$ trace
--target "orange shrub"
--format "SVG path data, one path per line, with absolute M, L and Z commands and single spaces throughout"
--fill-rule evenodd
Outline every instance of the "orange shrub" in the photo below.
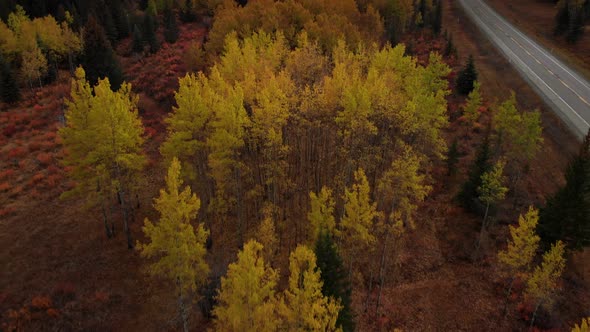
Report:
M 53 174 L 48 176 L 46 182 L 49 187 L 54 187 L 59 184 L 61 183 L 62 177 L 60 174 Z
M 8 156 L 11 158 L 20 158 L 26 155 L 27 153 L 27 151 L 22 147 L 16 147 L 14 148 L 8 152 Z
M 35 141 L 28 143 L 28 148 L 29 152 L 33 152 L 37 151 L 41 148 L 42 144 L 42 143 Z
M 45 178 L 45 175 L 42 173 L 38 173 L 34 175 L 31 180 L 31 183 L 35 184 L 41 181 Z
M 38 309 L 46 309 L 50 308 L 52 304 L 51 299 L 47 296 L 37 296 L 32 299 L 32 307 Z
M 9 190 L 11 187 L 9 183 L 7 182 L 5 182 L 0 184 L 0 192 L 4 192 Z
M 8 170 L 1 171 L 0 174 L 0 180 L 7 179 L 9 179 L 13 177 L 14 175 L 14 170 L 12 169 L 6 169 Z
M 36 158 L 39 163 L 44 166 L 46 166 L 52 163 L 53 158 L 52 154 L 43 152 L 42 152 L 38 154 Z

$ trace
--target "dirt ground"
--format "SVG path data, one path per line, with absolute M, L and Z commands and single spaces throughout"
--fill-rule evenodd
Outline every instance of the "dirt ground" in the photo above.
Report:
M 583 35 L 576 44 L 568 44 L 563 36 L 555 36 L 553 32 L 556 12 L 555 3 L 550 0 L 521 0 L 517 1 L 505 0 L 486 0 L 489 4 L 511 22 L 529 35 L 587 78 L 590 79 L 590 26 L 587 26 Z

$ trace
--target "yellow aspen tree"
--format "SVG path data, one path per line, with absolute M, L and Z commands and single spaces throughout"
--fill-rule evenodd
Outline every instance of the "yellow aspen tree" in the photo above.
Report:
M 504 270 L 508 273 L 510 280 L 504 307 L 504 314 L 506 314 L 506 309 L 507 301 L 511 293 L 514 280 L 518 278 L 526 279 L 532 262 L 534 258 L 539 245 L 540 238 L 536 233 L 536 229 L 539 217 L 539 211 L 531 206 L 525 215 L 520 214 L 517 227 L 510 225 L 509 227 L 511 238 L 506 249 L 498 252 L 498 259 Z
M 374 224 L 379 214 L 377 211 L 375 203 L 371 202 L 369 184 L 363 169 L 359 168 L 354 174 L 355 181 L 351 187 L 345 189 L 344 200 L 344 207 L 345 213 L 339 224 L 340 240 L 340 247 L 348 260 L 349 270 L 349 277 L 352 277 L 353 267 L 355 259 L 361 251 L 366 254 L 373 249 L 376 239 L 374 233 Z
M 481 185 L 476 189 L 479 195 L 479 199 L 486 205 L 486 208 L 481 227 L 479 239 L 477 245 L 476 253 L 478 252 L 487 224 L 486 225 L 490 205 L 494 204 L 501 200 L 505 197 L 508 188 L 504 187 L 505 178 L 503 174 L 504 166 L 505 165 L 504 161 L 498 161 L 491 170 L 481 175 Z
M 74 196 L 84 196 L 88 205 L 92 206 L 100 202 L 103 219 L 107 237 L 111 238 L 115 232 L 113 221 L 109 224 L 107 209 L 109 198 L 114 194 L 104 171 L 95 166 L 95 162 L 90 153 L 95 144 L 92 132 L 92 128 L 89 117 L 91 111 L 92 89 L 86 80 L 85 73 L 82 67 L 78 67 L 75 72 L 75 76 L 71 84 L 70 98 L 65 101 L 65 117 L 66 125 L 60 128 L 58 133 L 63 142 L 66 152 L 62 161 L 64 165 L 71 169 L 69 173 L 70 177 L 76 181 L 76 187 L 62 194 L 62 198 Z
M 35 45 L 35 46 L 22 52 L 22 63 L 21 70 L 23 77 L 25 77 L 32 91 L 33 85 L 33 80 L 37 80 L 39 84 L 39 87 L 42 87 L 42 83 L 41 79 L 47 71 L 47 61 L 46 57 L 42 54 L 41 50 Z
M 59 131 L 64 143 L 64 148 L 71 153 L 64 161 L 66 165 L 72 166 L 72 177 L 79 181 L 73 193 L 81 193 L 95 198 L 95 193 L 89 193 L 92 188 L 98 191 L 103 202 L 108 201 L 110 195 L 116 194 L 123 216 L 124 227 L 127 237 L 128 248 L 133 248 L 133 243 L 128 225 L 129 219 L 132 214 L 131 193 L 132 188 L 139 180 L 139 174 L 145 165 L 146 160 L 142 150 L 144 129 L 137 108 L 137 97 L 132 94 L 130 84 L 123 84 L 117 92 L 112 91 L 108 79 L 102 80 L 93 88 L 93 96 L 86 80 L 84 71 L 80 68 L 72 85 L 71 101 L 67 103 L 66 118 L 66 126 Z
M 586 318 L 582 319 L 582 321 L 580 325 L 576 324 L 572 330 L 572 332 L 590 332 L 590 317 L 588 318 Z
M 229 265 L 227 275 L 221 278 L 221 287 L 217 298 L 218 304 L 213 310 L 214 318 L 214 330 L 221 332 L 245 332 L 276 331 L 281 323 L 277 311 L 278 301 L 275 292 L 278 279 L 277 271 L 266 264 L 263 257 L 263 246 L 258 242 L 251 240 L 245 244 L 243 250 L 239 252 L 237 261 Z
M 167 138 L 161 146 L 160 151 L 167 161 L 177 156 L 182 164 L 183 175 L 189 180 L 204 179 L 207 175 L 207 150 L 206 141 L 210 134 L 209 122 L 214 116 L 214 106 L 219 99 L 216 92 L 212 90 L 208 80 L 203 73 L 195 74 L 188 74 L 179 80 L 179 87 L 175 95 L 176 105 L 173 109 L 171 115 L 165 120 L 167 125 Z
M 132 94 L 130 84 L 123 83 L 118 91 L 112 91 L 108 78 L 103 79 L 94 88 L 94 96 L 91 100 L 91 111 L 89 115 L 89 120 L 91 124 L 91 131 L 95 144 L 90 153 L 94 156 L 97 169 L 104 170 L 108 176 L 110 184 L 116 192 L 123 215 L 124 229 L 126 233 L 128 248 L 133 249 L 133 242 L 128 224 L 130 218 L 133 214 L 131 200 L 133 187 L 139 180 L 139 174 L 143 169 L 146 163 L 146 159 L 142 149 L 144 141 L 144 128 L 138 113 L 137 105 L 138 97 Z
M 166 279 L 175 285 L 178 296 L 178 307 L 183 324 L 183 331 L 188 332 L 189 305 L 185 304 L 187 297 L 205 284 L 210 268 L 205 260 L 206 251 L 205 244 L 208 234 L 201 222 L 195 229 L 191 223 L 196 217 L 201 204 L 199 199 L 187 186 L 180 192 L 183 182 L 180 176 L 181 165 L 178 159 L 174 158 L 169 168 L 166 178 L 166 188 L 160 191 L 160 196 L 155 199 L 154 207 L 160 214 L 159 222 L 153 223 L 146 217 L 143 230 L 148 240 L 147 244 L 138 243 L 137 247 L 142 257 L 149 259 L 148 272 L 153 276 Z
M 278 241 L 276 232 L 275 227 L 275 222 L 273 216 L 273 206 L 269 207 L 265 207 L 264 212 L 263 210 L 264 217 L 258 228 L 255 238 L 257 239 L 257 241 L 263 245 L 263 251 L 264 259 L 270 264 L 272 264 L 278 248 Z
M 550 309 L 553 304 L 555 296 L 560 289 L 559 284 L 565 266 L 566 260 L 564 256 L 565 252 L 565 245 L 560 240 L 551 246 L 550 250 L 544 253 L 541 265 L 536 267 L 528 280 L 525 295 L 527 299 L 531 300 L 535 305 L 535 309 L 529 326 L 533 326 L 538 309 L 542 306 Z
M 426 197 L 432 188 L 426 184 L 426 177 L 419 171 L 423 160 L 408 146 L 404 145 L 398 158 L 394 159 L 390 166 L 384 173 L 378 182 L 377 189 L 377 194 L 380 198 L 386 215 L 383 221 L 379 226 L 381 237 L 380 241 L 382 245 L 379 269 L 379 290 L 377 302 L 377 310 L 379 309 L 383 285 L 385 282 L 387 255 L 392 251 L 388 247 L 392 235 L 394 240 L 400 238 L 404 231 L 405 226 L 409 227 L 413 229 L 415 227 L 414 216 L 418 206 Z
M 291 253 L 289 266 L 290 270 L 289 286 L 284 293 L 284 304 L 280 308 L 281 315 L 284 319 L 284 325 L 282 330 L 289 331 L 342 331 L 335 326 L 341 306 L 333 298 L 325 297 L 322 293 L 322 282 L 319 271 L 316 264 L 316 257 L 313 251 L 306 246 L 300 245 Z
M 333 198 L 331 189 L 324 186 L 318 194 L 311 192 L 309 193 L 310 201 L 310 210 L 307 215 L 307 218 L 309 222 L 309 243 L 315 243 L 322 232 L 326 232 L 330 234 L 336 235 L 336 227 L 334 215 L 335 203 Z
M 252 125 L 244 107 L 244 93 L 239 86 L 231 86 L 223 80 L 215 67 L 213 67 L 210 77 L 212 88 L 218 92 L 214 110 L 214 117 L 211 121 L 211 134 L 207 139 L 207 145 L 209 149 L 208 162 L 210 173 L 215 182 L 216 187 L 215 208 L 222 214 L 232 208 L 237 216 L 238 236 L 240 243 L 243 243 L 243 218 L 242 213 L 243 203 L 242 174 L 245 170 L 246 166 L 240 158 L 242 149 L 245 145 L 246 129 Z
M 480 90 L 481 85 L 478 81 L 474 81 L 473 86 L 473 90 L 469 93 L 467 98 L 466 103 L 463 107 L 463 114 L 468 123 L 471 124 L 475 123 L 479 118 L 479 109 L 481 105 L 482 101 Z

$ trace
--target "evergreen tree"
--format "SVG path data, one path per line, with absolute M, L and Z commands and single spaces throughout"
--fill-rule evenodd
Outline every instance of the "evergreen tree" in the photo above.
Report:
M 179 34 L 179 29 L 176 20 L 176 16 L 174 12 L 170 9 L 165 9 L 165 24 L 164 36 L 167 43 L 174 43 L 177 41 Z
M 470 55 L 467 62 L 466 66 L 460 72 L 457 78 L 456 87 L 457 90 L 460 94 L 465 95 L 469 94 L 474 88 L 474 83 L 477 79 L 477 72 L 475 67 L 474 60 L 472 55 Z
M 453 42 L 453 38 L 452 35 L 449 35 L 447 39 L 447 44 L 446 44 L 444 52 L 444 56 L 448 57 L 452 55 L 456 57 L 455 58 L 458 56 L 456 47 L 455 46 Z
M 193 4 L 193 0 L 184 0 L 181 11 L 181 20 L 184 22 L 193 22 L 196 20 L 196 16 L 194 12 Z
M 143 27 L 142 31 L 143 31 L 144 42 L 149 45 L 151 54 L 158 51 L 160 47 L 156 32 L 155 18 L 151 15 L 147 14 L 144 16 Z
M 323 283 L 322 290 L 322 294 L 326 297 L 331 297 L 339 301 L 342 307 L 339 312 L 336 326 L 341 328 L 345 332 L 351 332 L 355 330 L 355 325 L 353 315 L 351 309 L 351 289 L 343 262 L 333 241 L 332 236 L 329 232 L 322 232 L 317 239 L 315 246 L 315 254 L 317 258 L 317 266 L 321 272 L 321 279 Z
M 99 80 L 108 77 L 113 90 L 117 90 L 123 81 L 123 75 L 119 64 L 111 44 L 107 38 L 103 29 L 93 16 L 90 16 L 84 32 L 84 51 L 81 58 L 81 64 L 85 69 L 87 78 L 92 85 L 96 84 Z
M 447 157 L 447 175 L 452 176 L 456 174 L 457 170 L 457 164 L 459 160 L 458 141 L 457 139 L 454 139 L 449 149 Z
M 144 49 L 144 39 L 142 35 L 141 31 L 138 25 L 134 25 L 132 46 L 133 52 L 138 53 L 143 53 Z
M 483 209 L 478 197 L 477 189 L 481 184 L 481 176 L 491 168 L 490 162 L 491 154 L 489 140 L 489 134 L 487 134 L 482 143 L 478 148 L 476 157 L 470 168 L 468 180 L 464 184 L 458 196 L 458 198 L 463 206 L 468 210 L 475 213 L 481 213 Z
M 11 104 L 19 100 L 20 98 L 20 90 L 15 76 L 10 65 L 0 53 L 0 98 L 3 102 Z
M 440 34 L 442 27 L 442 0 L 437 0 L 435 6 L 435 10 L 433 14 L 432 25 L 433 32 L 437 35 Z
M 543 242 L 547 245 L 561 239 L 566 245 L 572 249 L 580 249 L 590 244 L 590 204 L 589 200 L 590 186 L 588 175 L 590 171 L 590 130 L 581 147 L 579 152 L 570 163 L 565 174 L 566 184 L 547 200 L 546 206 L 541 210 L 539 224 L 539 233 Z

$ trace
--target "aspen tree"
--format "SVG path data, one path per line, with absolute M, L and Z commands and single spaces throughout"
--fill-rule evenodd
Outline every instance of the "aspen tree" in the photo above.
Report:
M 154 224 L 149 219 L 145 219 L 143 230 L 149 240 L 146 244 L 138 243 L 137 247 L 142 257 L 154 260 L 149 264 L 148 271 L 151 275 L 167 279 L 175 285 L 178 296 L 178 304 L 184 332 L 188 332 L 189 306 L 185 303 L 189 294 L 196 291 L 206 283 L 209 267 L 205 259 L 206 252 L 205 245 L 208 233 L 200 222 L 196 228 L 196 233 L 190 222 L 196 218 L 200 205 L 200 200 L 187 186 L 180 192 L 183 182 L 180 177 L 181 164 L 175 157 L 169 167 L 166 179 L 166 188 L 160 191 L 160 196 L 155 199 L 154 206 L 160 215 L 159 222 Z
M 328 188 L 324 186 L 318 194 L 311 192 L 309 194 L 311 207 L 307 215 L 307 218 L 309 222 L 309 238 L 311 243 L 315 243 L 322 232 L 326 232 L 330 234 L 336 234 L 334 212 L 335 202 L 332 196 L 332 191 Z
M 477 80 L 473 84 L 474 88 L 468 95 L 466 102 L 463 108 L 463 113 L 466 120 L 471 124 L 475 122 L 479 119 L 479 109 L 481 105 L 482 101 L 480 90 L 480 84 Z
M 580 325 L 576 324 L 572 330 L 572 332 L 590 332 L 590 317 L 588 318 L 586 318 L 582 319 L 582 321 Z
M 284 327 L 286 331 L 341 331 L 341 329 L 335 327 L 341 305 L 332 298 L 327 297 L 322 294 L 322 282 L 320 276 L 320 271 L 317 270 L 316 257 L 313 251 L 306 246 L 300 245 L 291 254 L 289 267 L 290 271 L 289 286 L 284 295 L 285 302 L 281 309 L 281 314 L 284 318 Z
M 566 260 L 564 256 L 565 252 L 565 246 L 561 241 L 557 241 L 543 256 L 543 260 L 540 266 L 537 266 L 528 280 L 525 293 L 526 297 L 535 303 L 535 308 L 530 325 L 532 327 L 534 323 L 538 309 L 542 306 L 549 308 L 553 305 L 554 298 L 560 288 L 559 282 L 564 269 Z
M 340 222 L 340 247 L 346 255 L 347 262 L 349 266 L 349 278 L 352 278 L 353 267 L 355 259 L 359 252 L 369 253 L 373 249 L 376 239 L 374 233 L 374 225 L 375 221 L 379 215 L 376 208 L 376 204 L 371 202 L 369 184 L 363 169 L 359 168 L 354 174 L 355 181 L 351 187 L 345 189 L 344 202 L 344 215 Z
M 277 311 L 277 296 L 275 292 L 278 279 L 277 271 L 268 266 L 265 262 L 262 254 L 263 248 L 261 244 L 252 240 L 245 244 L 243 250 L 239 252 L 237 261 L 229 265 L 227 275 L 221 279 L 221 287 L 217 298 L 218 303 L 213 311 L 215 318 L 214 323 L 215 331 L 226 332 L 247 332 L 274 331 L 278 329 L 280 322 Z
M 525 215 L 520 214 L 517 227 L 510 225 L 509 227 L 511 238 L 506 249 L 498 252 L 498 259 L 510 277 L 510 281 L 505 302 L 504 313 L 506 313 L 506 306 L 509 295 L 510 296 L 514 280 L 518 278 L 526 279 L 532 262 L 534 258 L 539 245 L 540 238 L 536 233 L 536 229 L 539 216 L 538 211 L 531 206 Z
M 505 197 L 508 188 L 504 187 L 504 181 L 505 183 L 503 172 L 505 163 L 503 161 L 499 161 L 491 168 L 493 169 L 481 175 L 481 185 L 476 189 L 479 195 L 479 199 L 486 205 L 486 208 L 480 232 L 479 240 L 478 240 L 476 252 L 478 251 L 481 244 L 484 232 L 487 226 L 487 221 L 490 205 L 494 204 L 501 200 Z

